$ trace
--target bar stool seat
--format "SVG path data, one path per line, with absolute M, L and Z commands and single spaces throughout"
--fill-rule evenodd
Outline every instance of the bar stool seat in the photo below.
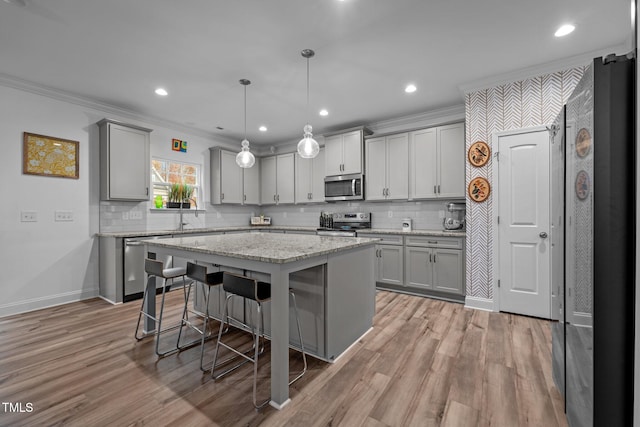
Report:
M 258 357 L 260 353 L 259 339 L 264 337 L 264 324 L 261 325 L 262 303 L 267 302 L 271 299 L 271 284 L 266 282 L 233 273 L 223 272 L 223 289 L 229 294 L 226 298 L 215 351 L 211 372 L 212 378 L 217 379 L 233 371 L 248 362 L 252 362 L 254 366 L 253 385 L 253 404 L 255 408 L 259 409 L 267 404 L 270 399 L 257 404 L 257 383 Z M 225 322 L 229 325 L 228 308 L 229 301 L 236 295 L 256 302 L 257 318 L 255 331 L 251 327 L 251 332 L 254 338 L 253 348 L 254 356 L 250 357 L 244 353 L 222 341 L 222 334 Z M 217 375 L 215 373 L 220 346 L 225 347 L 237 355 L 220 363 L 222 365 L 238 357 L 246 359 Z M 293 299 L 293 305 L 301 347 L 304 366 L 303 371 L 290 381 L 289 385 L 301 378 L 307 370 L 307 364 L 296 301 L 294 292 L 289 288 L 289 292 Z
M 163 261 L 145 258 L 145 271 L 147 275 L 147 285 L 144 290 L 143 296 L 135 333 L 135 337 L 138 341 L 144 338 L 144 335 L 139 336 L 138 333 L 141 320 L 143 316 L 157 322 L 156 331 L 155 335 L 156 339 L 155 351 L 159 358 L 176 351 L 178 348 L 163 352 L 159 352 L 159 346 L 161 334 L 170 330 L 175 329 L 181 325 L 176 325 L 162 330 L 162 323 L 167 282 L 169 280 L 173 281 L 176 277 L 183 277 L 183 282 L 187 272 L 185 267 L 177 267 L 165 268 Z M 155 300 L 155 287 L 150 287 L 150 281 L 157 277 L 163 279 L 162 292 L 162 296 L 159 316 L 154 316 L 144 311 L 144 307 L 148 297 Z M 149 288 L 153 288 L 154 292 L 150 295 L 149 294 Z
M 185 301 L 178 339 L 177 346 L 179 350 L 188 348 L 198 343 L 201 345 L 200 360 L 200 369 L 205 372 L 203 361 L 205 342 L 207 338 L 207 325 L 208 321 L 211 317 L 209 311 L 209 305 L 211 290 L 212 287 L 222 285 L 223 281 L 223 271 L 207 273 L 206 266 L 188 262 L 186 269 L 186 275 L 191 280 L 185 288 Z M 193 282 L 199 283 L 205 297 L 205 314 L 193 310 L 189 310 L 188 306 Z M 184 325 L 198 332 L 202 337 L 187 344 L 181 344 L 182 332 Z M 203 318 L 202 330 L 189 319 L 189 312 Z

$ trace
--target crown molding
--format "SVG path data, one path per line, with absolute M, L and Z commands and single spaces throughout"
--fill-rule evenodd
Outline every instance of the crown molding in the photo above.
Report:
M 204 131 L 181 123 L 149 115 L 139 113 L 75 94 L 32 82 L 5 74 L 0 73 L 0 86 L 4 86 L 10 88 L 42 96 L 102 112 L 108 115 L 114 115 L 155 125 L 165 128 L 169 127 L 172 129 L 209 139 L 213 139 L 219 142 L 233 146 L 237 143 L 230 138 L 213 133 Z
M 452 106 L 426 112 L 389 119 L 366 124 L 364 125 L 376 134 L 383 134 L 395 132 L 405 131 L 457 122 L 465 119 L 465 107 L 463 103 L 458 105 Z
M 595 58 L 608 55 L 612 53 L 623 54 L 631 50 L 631 47 L 626 43 L 602 49 L 596 50 L 550 62 L 502 74 L 489 77 L 464 84 L 458 86 L 459 90 L 464 94 L 499 86 L 505 84 L 523 80 L 559 71 L 587 65 Z

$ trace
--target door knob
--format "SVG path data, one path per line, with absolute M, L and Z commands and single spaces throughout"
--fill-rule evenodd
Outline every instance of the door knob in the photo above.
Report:
M 538 235 L 542 238 L 547 238 L 548 236 L 549 235 L 545 232 L 542 232 Z

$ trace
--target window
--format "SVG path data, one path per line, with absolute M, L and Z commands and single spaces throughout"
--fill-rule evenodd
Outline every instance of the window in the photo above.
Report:
M 199 198 L 201 190 L 200 166 L 196 164 L 178 162 L 171 160 L 153 158 L 152 163 L 151 172 L 152 176 L 153 196 L 153 201 L 158 195 L 162 197 L 163 203 L 165 206 L 169 190 L 172 184 L 187 184 L 194 187 L 192 198 L 195 203 L 196 208 L 200 206 Z

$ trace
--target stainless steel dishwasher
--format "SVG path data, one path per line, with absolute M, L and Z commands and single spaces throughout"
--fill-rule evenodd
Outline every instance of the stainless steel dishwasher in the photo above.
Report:
M 146 281 L 146 277 L 144 267 L 144 261 L 147 256 L 145 249 L 145 245 L 142 240 L 165 238 L 172 236 L 149 236 L 130 238 L 124 238 L 123 263 L 123 302 L 131 301 L 142 298 Z M 172 260 L 170 255 L 163 259 L 165 266 L 170 266 Z M 158 280 L 157 284 L 161 286 L 162 281 Z

